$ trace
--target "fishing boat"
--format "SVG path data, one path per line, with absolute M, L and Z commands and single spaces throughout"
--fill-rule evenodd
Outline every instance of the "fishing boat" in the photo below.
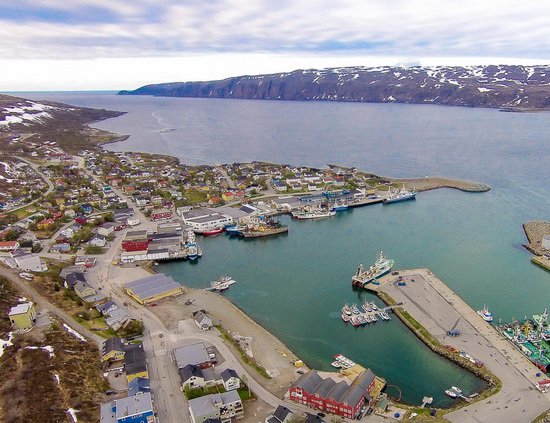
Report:
M 350 316 L 352 315 L 352 313 L 351 309 L 348 304 L 344 304 L 344 305 L 341 310 L 343 314 Z
M 372 312 L 373 310 L 370 303 L 366 301 L 365 302 L 362 306 L 362 309 L 366 312 Z
M 230 277 L 228 276 L 223 276 L 217 281 L 212 281 L 210 285 L 210 290 L 214 290 L 220 292 L 227 290 L 230 286 L 236 283 L 236 281 Z
M 351 316 L 344 313 L 342 313 L 341 316 L 342 320 L 346 323 L 349 323 L 351 319 Z
M 391 187 L 388 192 L 388 197 L 383 200 L 383 204 L 387 204 L 405 201 L 410 200 L 414 200 L 417 193 L 415 190 L 409 191 L 404 188 L 395 191 L 391 191 Z
M 456 399 L 458 397 L 457 393 L 452 390 L 445 390 L 445 394 L 450 397 L 454 399 Z
M 291 217 L 299 220 L 318 219 L 322 218 L 331 217 L 335 215 L 336 211 L 332 210 L 316 209 L 312 209 L 308 210 L 295 211 L 291 212 Z
M 334 361 L 330 364 L 334 367 L 337 368 L 341 368 L 342 366 L 340 362 L 336 360 L 337 361 Z
M 271 218 L 266 218 L 262 219 L 255 219 L 247 224 L 246 228 L 241 230 L 238 235 L 248 238 L 254 238 L 268 236 L 288 232 L 288 226 L 282 224 L 278 221 Z
M 343 202 L 336 202 L 330 209 L 331 211 L 338 212 L 348 210 L 349 207 L 347 203 Z
M 371 306 L 372 310 L 376 311 L 378 310 L 378 306 L 373 302 L 372 301 Z
M 224 232 L 225 228 L 223 227 L 220 227 L 209 230 L 203 231 L 202 234 L 204 236 L 210 236 L 219 234 L 223 232 Z
M 483 309 L 477 311 L 477 315 L 478 313 L 484 320 L 488 322 L 492 322 L 493 320 L 493 316 L 491 312 L 489 311 L 487 306 L 485 304 L 483 308 Z
M 356 304 L 352 304 L 351 309 L 352 313 L 356 315 L 360 314 L 360 311 Z
M 188 230 L 187 233 L 186 242 L 185 240 L 184 246 L 186 250 L 187 258 L 192 261 L 196 261 L 199 257 L 199 249 L 194 232 L 192 230 Z
M 371 282 L 375 283 L 376 279 L 377 279 L 391 271 L 391 270 L 395 263 L 393 259 L 389 259 L 385 257 L 382 251 L 381 251 L 378 258 L 372 266 L 365 270 L 362 264 L 360 264 L 355 274 L 352 278 L 352 285 L 362 287 Z

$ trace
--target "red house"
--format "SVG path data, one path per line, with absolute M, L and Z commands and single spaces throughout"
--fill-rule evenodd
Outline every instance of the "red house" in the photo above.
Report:
M 375 376 L 371 370 L 367 369 L 357 376 L 355 380 L 349 386 L 345 381 L 337 382 L 330 378 L 324 379 L 314 370 L 301 376 L 289 389 L 289 395 L 291 400 L 305 405 L 310 407 L 352 419 L 356 417 L 365 403 L 373 400 L 368 393 L 374 384 Z

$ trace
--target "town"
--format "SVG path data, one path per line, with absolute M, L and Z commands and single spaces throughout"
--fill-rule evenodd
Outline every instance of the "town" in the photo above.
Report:
M 274 423 L 298 419 L 310 422 L 322 422 L 325 412 L 351 419 L 374 412 L 389 415 L 387 398 L 380 391 L 386 382 L 358 364 L 356 371 L 324 374 L 308 369 L 300 359 L 286 361 L 293 377 L 290 390 L 279 397 L 262 386 L 262 378 L 271 378 L 255 358 L 249 337 L 232 334 L 216 323 L 207 311 L 186 300 L 190 314 L 174 334 L 150 311 L 160 300 L 184 296 L 187 289 L 166 275 L 154 273 L 151 263 L 166 260 L 193 260 L 190 242 L 202 235 L 280 215 L 337 206 L 382 202 L 393 182 L 335 165 L 324 170 L 266 163 L 251 163 L 208 166 L 187 166 L 170 157 L 133 153 L 115 153 L 97 149 L 68 153 L 51 141 L 39 144 L 16 137 L 10 142 L 25 146 L 3 164 L 2 181 L 10 182 L 1 204 L 0 261 L 7 269 L 0 269 L 3 279 L 22 294 L 3 307 L 12 328 L 2 345 L 4 355 L 14 346 L 38 341 L 42 336 L 32 332 L 64 331 L 67 342 L 88 343 L 91 354 L 97 347 L 97 371 L 104 378 L 103 405 L 71 406 L 64 411 L 75 421 L 95 415 L 102 422 L 137 421 L 190 421 L 198 423 L 211 419 L 227 422 L 234 418 L 257 421 L 257 411 L 264 413 L 264 420 Z M 166 351 L 164 337 L 174 338 L 175 347 Z M 33 350 L 44 353 L 60 348 L 55 344 Z M 198 258 L 204 253 L 200 246 L 196 250 Z

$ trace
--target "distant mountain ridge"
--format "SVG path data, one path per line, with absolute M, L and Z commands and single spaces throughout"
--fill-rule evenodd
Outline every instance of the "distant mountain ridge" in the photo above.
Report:
M 298 70 L 286 73 L 233 77 L 221 80 L 202 82 L 177 82 L 146 85 L 132 91 L 120 91 L 119 95 L 147 95 L 177 97 L 253 99 L 309 101 L 332 101 L 390 103 L 432 104 L 524 110 L 550 109 L 550 65 L 530 66 L 504 65 L 457 67 L 442 66 L 434 67 L 352 67 Z

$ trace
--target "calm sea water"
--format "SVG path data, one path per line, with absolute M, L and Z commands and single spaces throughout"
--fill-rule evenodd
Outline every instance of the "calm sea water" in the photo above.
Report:
M 284 341 L 288 346 L 315 368 L 329 369 L 332 355 L 340 352 L 372 369 L 402 390 L 404 400 L 418 404 L 424 395 L 434 396 L 436 405 L 444 406 L 450 402 L 442 392 L 452 384 L 470 393 L 482 387 L 482 382 L 430 352 L 397 320 L 359 329 L 343 325 L 338 315 L 341 305 L 375 297 L 351 289 L 350 278 L 359 263 L 370 264 L 381 249 L 396 260 L 396 267 L 429 267 L 475 309 L 487 303 L 498 321 L 533 314 L 550 305 L 550 274 L 529 263 L 529 254 L 520 247 L 524 239 L 521 224 L 532 219 L 550 220 L 549 114 L 507 114 L 492 110 L 428 106 L 189 99 L 116 96 L 110 93 L 24 93 L 32 99 L 49 99 L 77 105 L 127 111 L 126 115 L 96 124 L 101 128 L 132 135 L 127 141 L 107 146 L 116 151 L 141 151 L 172 154 L 191 164 L 259 160 L 313 166 L 337 163 L 384 175 L 407 177 L 439 175 L 469 179 L 492 185 L 492 192 L 474 195 L 448 189 L 418 194 L 416 202 L 356 209 L 328 220 L 313 222 L 290 222 L 290 234 L 272 239 L 238 240 L 222 236 L 200 240 L 205 255 L 198 264 L 174 263 L 161 265 L 159 269 L 190 286 L 201 287 L 227 273 L 240 282 L 225 294 L 241 308 Z M 168 127 L 175 131 L 160 132 Z

